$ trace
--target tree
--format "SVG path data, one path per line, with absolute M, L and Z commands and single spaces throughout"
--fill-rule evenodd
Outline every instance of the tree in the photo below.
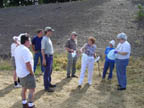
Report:
M 0 8 L 3 8 L 3 0 L 0 0 Z

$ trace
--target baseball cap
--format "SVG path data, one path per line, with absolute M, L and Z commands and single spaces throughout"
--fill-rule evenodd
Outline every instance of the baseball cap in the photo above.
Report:
M 46 27 L 45 27 L 44 31 L 54 31 L 56 30 L 52 29 L 53 28 L 48 26 Z
M 74 31 L 70 34 L 73 35 L 77 35 L 75 36 L 79 35 Z

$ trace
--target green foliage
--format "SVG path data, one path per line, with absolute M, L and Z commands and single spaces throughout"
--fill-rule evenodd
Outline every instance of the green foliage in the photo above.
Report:
M 138 8 L 139 10 L 137 14 L 138 20 L 143 20 L 144 18 L 144 7 L 140 4 L 139 3 Z

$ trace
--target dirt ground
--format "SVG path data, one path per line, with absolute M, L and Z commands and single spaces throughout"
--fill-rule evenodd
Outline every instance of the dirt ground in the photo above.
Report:
M 114 72 L 113 80 L 111 82 L 106 80 L 104 81 L 106 82 L 101 82 L 101 79 L 98 74 L 97 68 L 96 67 L 94 73 L 93 78 L 93 82 L 92 86 L 88 86 L 87 83 L 87 79 L 85 76 L 85 80 L 81 89 L 77 88 L 78 84 L 78 79 L 76 78 L 70 79 L 66 79 L 65 76 L 66 72 L 65 71 L 57 72 L 53 72 L 53 83 L 56 83 L 57 86 L 54 93 L 48 93 L 43 90 L 43 77 L 41 76 L 37 77 L 37 86 L 35 96 L 35 100 L 36 108 L 144 108 L 144 76 L 143 69 L 144 71 L 143 65 L 138 65 L 142 62 L 138 62 L 133 66 L 134 65 L 130 65 L 135 61 L 131 61 L 131 62 L 128 68 L 128 83 L 127 90 L 125 91 L 117 91 L 117 81 L 115 71 Z M 20 93 L 21 89 L 17 89 L 13 88 L 12 72 L 10 71 L 0 71 L 0 107 L 3 108 L 21 108 L 21 98 Z M 79 75 L 79 70 L 77 73 L 78 77 Z M 101 65 L 101 71 L 103 66 L 104 65 Z
M 120 32 L 125 32 L 128 36 L 128 40 L 132 46 L 132 55 L 144 55 L 144 49 L 144 37 L 143 33 L 144 27 L 142 22 L 136 22 L 136 13 L 138 10 L 137 5 L 139 0 L 82 0 L 82 1 L 62 3 L 50 4 L 34 6 L 20 7 L 16 7 L 0 9 L 0 41 L 1 39 L 0 46 L 0 56 L 4 55 L 8 55 L 10 51 L 10 45 L 12 41 L 12 36 L 17 35 L 22 32 L 28 32 L 33 36 L 36 30 L 40 28 L 44 28 L 46 26 L 51 26 L 56 30 L 52 39 L 55 47 L 55 49 L 64 49 L 64 44 L 69 36 L 70 32 L 77 31 L 79 35 L 78 40 L 78 44 L 81 48 L 87 40 L 87 36 L 96 36 L 96 44 L 98 48 L 105 48 L 108 43 L 108 41 L 112 39 L 116 39 L 116 35 Z

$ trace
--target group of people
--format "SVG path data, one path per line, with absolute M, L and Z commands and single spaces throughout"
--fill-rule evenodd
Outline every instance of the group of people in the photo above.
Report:
M 11 45 L 12 61 L 15 70 L 14 73 L 14 83 L 15 87 L 21 87 L 22 85 L 22 92 L 21 94 L 22 98 L 22 102 L 23 108 L 33 108 L 35 107 L 33 102 L 36 85 L 35 77 L 34 73 L 36 72 L 37 65 L 40 57 L 41 69 L 43 75 L 44 85 L 44 90 L 48 92 L 54 92 L 54 87 L 55 89 L 56 85 L 51 83 L 52 78 L 51 78 L 53 67 L 53 59 L 54 51 L 53 44 L 51 40 L 52 35 L 55 30 L 53 28 L 49 27 L 45 27 L 45 29 L 40 29 L 37 31 L 37 35 L 33 37 L 32 42 L 29 35 L 30 34 L 24 33 L 13 37 L 14 43 Z M 67 70 L 66 77 L 69 78 L 79 78 L 76 74 L 76 66 L 78 57 L 81 53 L 82 54 L 81 65 L 81 69 L 80 78 L 78 83 L 78 87 L 81 88 L 85 75 L 86 70 L 88 67 L 88 84 L 90 85 L 92 84 L 92 80 L 95 60 L 96 56 L 96 46 L 95 41 L 97 40 L 93 37 L 89 37 L 87 43 L 85 43 L 81 49 L 77 49 L 77 38 L 78 34 L 76 32 L 72 32 L 69 39 L 67 41 L 65 45 L 65 48 L 67 52 L 67 57 L 68 61 L 67 66 Z M 108 80 L 111 80 L 114 67 L 115 63 L 116 64 L 116 68 L 118 81 L 118 90 L 125 90 L 126 88 L 126 68 L 128 64 L 129 59 L 131 50 L 131 47 L 127 40 L 127 37 L 125 33 L 120 33 L 117 37 L 119 41 L 119 43 L 115 49 L 115 41 L 113 40 L 109 42 L 109 46 L 106 48 L 105 53 L 106 57 L 105 62 L 102 79 L 104 80 L 106 76 L 107 71 L 110 67 L 110 71 L 109 75 Z M 32 49 L 34 53 L 34 58 L 33 60 L 33 55 L 31 51 L 30 52 L 31 41 L 32 43 Z M 27 102 L 26 95 L 27 89 L 29 90 L 28 98 Z M 109 56 L 110 52 L 112 52 L 113 50 L 113 55 L 112 53 L 110 58 Z M 18 77 L 18 82 L 16 78 L 16 77 Z

